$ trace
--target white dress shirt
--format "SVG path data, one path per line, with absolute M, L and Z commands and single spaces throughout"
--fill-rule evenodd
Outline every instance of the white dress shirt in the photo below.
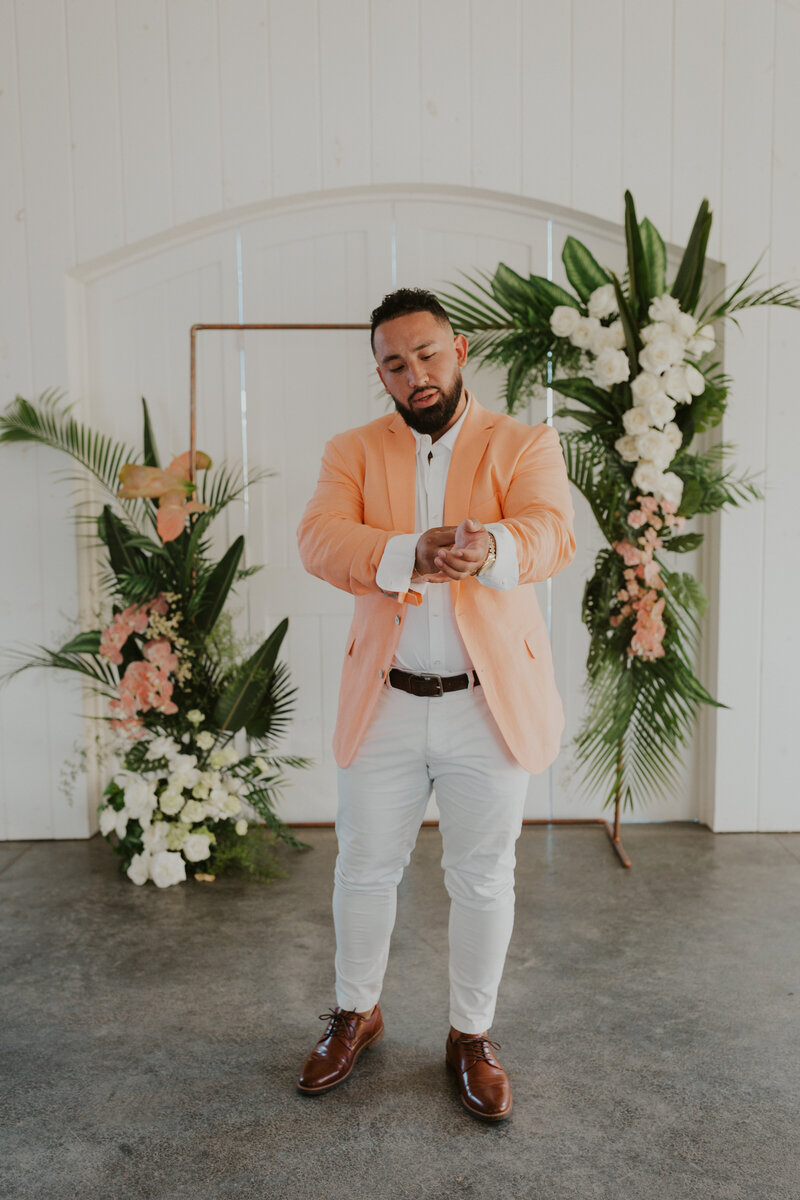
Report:
M 418 537 L 428 529 L 442 525 L 447 476 L 453 449 L 471 402 L 471 395 L 468 391 L 465 409 L 458 421 L 434 443 L 429 435 L 412 430 L 416 443 L 416 478 L 415 533 L 396 535 L 388 541 L 376 573 L 376 585 L 388 592 L 416 591 L 424 596 L 421 605 L 407 604 L 404 623 L 392 666 L 415 673 L 433 673 L 446 676 L 463 673 L 473 667 L 457 626 L 449 584 L 412 580 Z M 519 577 L 518 558 L 513 533 L 500 523 L 491 523 L 484 527 L 495 535 L 497 561 L 476 580 L 481 586 L 502 590 L 516 587 Z

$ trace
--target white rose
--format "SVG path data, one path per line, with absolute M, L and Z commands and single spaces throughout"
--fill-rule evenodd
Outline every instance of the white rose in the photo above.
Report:
M 688 351 L 697 356 L 701 356 L 712 351 L 715 346 L 715 336 L 713 327 L 709 325 L 701 328 L 689 342 L 687 346 Z
M 196 800 L 188 800 L 185 804 L 180 814 L 180 820 L 185 823 L 190 824 L 203 820 L 205 815 L 205 810 L 203 805 Z
M 659 376 L 647 371 L 643 371 L 631 382 L 631 389 L 633 396 L 635 405 L 639 405 L 643 404 L 656 394 L 661 391 L 661 381 Z
M 197 725 L 201 724 L 204 719 L 204 715 L 199 709 L 192 709 L 187 714 L 187 720 L 191 723 Z
M 192 796 L 199 800 L 204 800 L 208 798 L 210 791 L 208 785 L 201 780 L 195 786 L 192 790 Z
M 642 406 L 651 425 L 661 427 L 675 417 L 675 406 L 672 400 L 663 392 L 658 392 Z
M 144 884 L 149 877 L 150 861 L 150 854 L 146 851 L 134 855 L 127 869 L 127 874 L 133 883 L 140 886 Z
M 183 854 L 186 859 L 191 862 L 197 862 L 209 857 L 211 845 L 207 834 L 197 833 L 191 834 L 187 837 L 183 847 Z
M 665 293 L 660 296 L 655 298 L 651 303 L 648 310 L 648 314 L 652 321 L 673 323 L 680 313 L 680 307 L 676 298 L 668 293 Z
M 209 750 L 214 746 L 215 740 L 214 736 L 209 730 L 203 730 L 196 736 L 196 745 L 202 750 Z
M 223 753 L 221 750 L 213 750 L 209 757 L 209 764 L 212 768 L 219 769 L 225 765 L 225 761 Z
M 145 849 L 151 853 L 155 853 L 164 850 L 168 849 L 168 843 L 169 823 L 162 820 L 155 822 L 143 831 L 142 839 Z
M 568 305 L 559 305 L 554 308 L 550 318 L 550 326 L 553 333 L 558 337 L 570 337 L 578 325 L 581 315 L 577 309 Z
M 666 334 L 653 340 L 640 352 L 639 361 L 642 368 L 659 376 L 683 356 L 683 345 L 680 339 L 673 334 Z
M 610 328 L 600 324 L 597 328 L 593 330 L 592 338 L 589 347 L 591 353 L 597 356 L 606 348 L 616 349 L 615 341 L 615 337 Z
M 669 367 L 662 377 L 662 384 L 664 391 L 678 403 L 688 403 L 691 399 L 691 393 L 686 378 L 685 367 L 681 366 Z
M 265 773 L 269 773 L 270 768 L 268 763 L 262 756 L 258 755 L 254 758 L 254 763 L 260 772 Z
M 595 381 L 607 389 L 615 384 L 626 381 L 629 377 L 630 371 L 630 365 L 627 355 L 622 351 L 607 347 L 600 352 L 594 365 L 593 374 Z
M 628 435 L 638 435 L 645 432 L 650 426 L 645 410 L 640 406 L 635 406 L 623 413 L 623 423 L 625 430 Z
M 164 758 L 169 761 L 175 757 L 180 751 L 179 745 L 172 738 L 165 736 L 158 736 L 151 740 L 145 755 L 146 759 L 151 760 Z
M 100 831 L 103 836 L 108 836 L 116 827 L 117 812 L 110 806 L 106 806 L 101 810 L 99 819 Z
M 127 823 L 132 814 L 130 814 L 126 806 L 123 805 L 123 808 L 115 813 L 115 824 L 114 829 L 117 836 L 121 839 L 125 837 L 127 830 Z
M 653 462 L 646 460 L 641 460 L 633 472 L 632 481 L 634 486 L 644 493 L 654 493 L 659 485 L 663 474 Z
M 139 778 L 129 780 L 125 790 L 125 805 L 131 816 L 139 820 L 142 825 L 149 824 L 155 807 L 157 803 L 153 781 Z
M 223 758 L 223 766 L 232 765 L 239 762 L 239 755 L 231 742 L 221 751 Z
M 657 322 L 655 323 L 643 326 L 640 330 L 640 337 L 643 343 L 647 344 L 659 337 L 672 334 L 672 327 L 669 323 L 663 322 Z
M 706 388 L 706 381 L 701 372 L 691 364 L 685 364 L 683 368 L 686 384 L 692 396 L 698 396 L 702 395 Z
M 637 443 L 638 440 L 636 436 L 626 435 L 619 438 L 615 441 L 615 448 L 624 461 L 631 462 L 637 462 L 639 458 Z
M 679 449 L 682 443 L 683 437 L 682 433 L 678 425 L 673 422 L 669 422 L 664 428 L 663 432 L 670 440 L 675 450 Z
M 150 859 L 150 876 L 155 884 L 161 888 L 170 886 L 186 879 L 185 861 L 180 853 L 164 850 L 152 855 Z
M 695 334 L 697 330 L 697 321 L 691 314 L 683 312 L 679 312 L 672 322 L 673 329 L 677 334 L 687 340 L 691 339 Z
M 602 319 L 610 316 L 618 311 L 617 300 L 613 284 L 606 284 L 600 286 L 592 292 L 588 300 L 588 311 L 590 316 Z
M 600 327 L 600 323 L 597 318 L 580 316 L 577 324 L 574 330 L 570 336 L 571 343 L 577 347 L 584 350 L 590 349 Z
M 661 477 L 656 495 L 660 499 L 665 499 L 679 507 L 682 496 L 683 488 L 683 482 L 674 472 L 666 472 Z
M 651 429 L 637 437 L 637 445 L 640 459 L 651 461 L 662 471 L 668 466 L 674 456 L 674 451 L 670 439 L 656 429 Z
M 159 806 L 162 812 L 169 816 L 177 814 L 183 806 L 184 802 L 184 798 L 182 792 L 168 787 L 161 795 L 159 801 Z
M 241 811 L 241 802 L 237 796 L 229 794 L 223 805 L 226 815 L 235 816 Z
M 191 826 L 179 822 L 179 823 L 170 824 L 167 835 L 167 846 L 170 851 L 180 851 L 191 831 Z
M 235 829 L 236 833 L 240 836 L 244 836 L 247 832 L 248 828 L 248 822 L 243 818 L 238 820 L 235 824 Z
M 611 345 L 616 349 L 623 349 L 626 344 L 625 330 L 621 320 L 615 320 L 605 331 Z

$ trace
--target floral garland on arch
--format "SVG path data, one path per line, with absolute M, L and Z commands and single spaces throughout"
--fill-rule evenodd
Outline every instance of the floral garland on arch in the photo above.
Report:
M 68 453 L 79 465 L 76 481 L 91 477 L 107 498 L 100 514 L 75 513 L 98 539 L 105 568 L 100 578 L 107 614 L 100 628 L 79 632 L 56 651 L 39 646 L 34 654 L 13 648 L 5 653 L 20 664 L 3 676 L 3 683 L 32 666 L 79 672 L 108 703 L 102 725 L 110 731 L 110 751 L 121 763 L 106 786 L 99 810 L 99 829 L 119 857 L 121 870 L 136 884 L 174 885 L 190 877 L 209 880 L 222 871 L 238 868 L 259 879 L 273 874 L 268 843 L 279 839 L 297 848 L 303 845 L 273 811 L 290 767 L 306 767 L 308 759 L 274 753 L 274 743 L 288 725 L 294 694 L 285 664 L 276 661 L 289 622 L 285 618 L 255 650 L 234 636 L 225 605 L 231 590 L 260 567 L 240 568 L 245 539 L 238 537 L 219 560 L 214 562 L 207 533 L 210 524 L 246 487 L 243 474 L 224 467 L 212 474 L 210 457 L 197 451 L 194 462 L 203 477 L 199 488 L 190 478 L 188 452 L 161 469 L 145 400 L 143 462 L 134 462 L 135 451 L 77 423 L 53 392 L 34 404 L 19 396 L 0 416 L 0 442 L 39 443 Z M 251 486 L 270 472 L 250 470 L 247 482 Z M 237 735 L 247 735 L 247 747 L 236 748 Z
M 603 788 L 606 803 L 629 806 L 679 782 L 680 749 L 689 741 L 700 704 L 720 706 L 696 676 L 694 665 L 706 599 L 699 580 L 673 566 L 672 555 L 696 549 L 704 539 L 701 531 L 683 531 L 688 520 L 760 496 L 751 479 L 737 477 L 726 463 L 733 447 L 719 442 L 699 449 L 695 436 L 718 426 L 724 416 L 731 380 L 722 372 L 714 326 L 747 308 L 770 305 L 800 308 L 798 291 L 783 284 L 760 290 L 752 286 L 753 268 L 741 282 L 710 300 L 704 294 L 705 258 L 712 217 L 707 201 L 703 200 L 675 278 L 669 286 L 664 241 L 649 220 L 638 221 L 631 193 L 625 192 L 627 271 L 623 280 L 599 264 L 587 248 L 572 236 L 566 239 L 561 257 L 572 292 L 540 276 L 522 277 L 504 264 L 441 298 L 456 328 L 471 337 L 471 354 L 480 361 L 505 367 L 505 407 L 513 415 L 532 392 L 549 386 L 570 401 L 554 414 L 574 424 L 559 431 L 569 478 L 587 500 L 607 544 L 599 553 L 583 595 L 582 618 L 591 633 L 587 664 L 587 710 L 576 740 L 577 763 L 586 786 Z

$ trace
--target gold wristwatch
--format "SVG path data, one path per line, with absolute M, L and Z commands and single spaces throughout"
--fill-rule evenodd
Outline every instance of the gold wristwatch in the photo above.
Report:
M 496 540 L 494 535 L 491 531 L 487 531 L 489 539 L 489 548 L 486 557 L 481 565 L 475 573 L 476 577 L 480 576 L 490 569 L 496 563 Z

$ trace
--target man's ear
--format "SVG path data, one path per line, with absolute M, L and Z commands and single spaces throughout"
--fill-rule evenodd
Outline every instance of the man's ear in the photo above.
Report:
M 462 334 L 457 334 L 454 338 L 454 347 L 459 365 L 462 366 L 466 363 L 468 355 L 468 342 L 466 337 Z
M 382 373 L 380 367 L 376 365 L 376 372 L 385 390 L 388 392 L 388 389 Z

